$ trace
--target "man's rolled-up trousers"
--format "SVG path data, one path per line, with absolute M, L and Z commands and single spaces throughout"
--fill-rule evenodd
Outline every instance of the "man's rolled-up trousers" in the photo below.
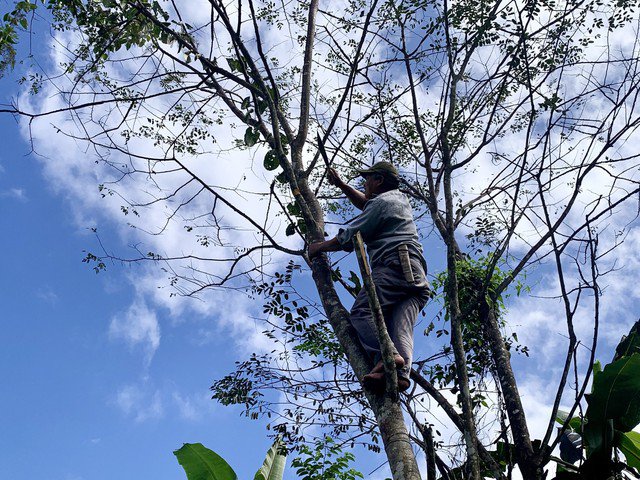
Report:
M 426 277 L 426 269 L 422 259 L 414 253 L 410 254 L 410 260 L 413 277 L 413 282 L 409 282 L 403 273 L 398 251 L 394 250 L 387 253 L 372 266 L 372 276 L 389 335 L 395 347 L 396 351 L 405 361 L 405 366 L 397 372 L 399 376 L 408 380 L 413 356 L 413 332 L 417 317 L 422 309 L 426 305 L 429 295 L 429 287 Z M 357 296 L 350 313 L 350 319 L 351 323 L 358 333 L 361 343 L 376 364 L 381 358 L 381 351 L 366 291 L 363 287 Z

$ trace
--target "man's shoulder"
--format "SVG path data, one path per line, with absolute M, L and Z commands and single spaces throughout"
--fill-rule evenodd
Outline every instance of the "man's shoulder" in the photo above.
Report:
M 391 215 L 396 216 L 411 209 L 407 196 L 398 190 L 391 190 L 377 195 L 373 198 L 367 201 L 363 210 L 363 214 L 370 216 L 373 215 L 383 215 L 381 216 Z
M 398 189 L 393 189 L 376 195 L 371 201 L 387 201 L 399 199 L 405 199 L 406 195 Z
M 399 190 L 395 189 L 379 194 L 368 202 L 380 204 L 391 203 L 407 203 L 408 199 L 406 195 Z

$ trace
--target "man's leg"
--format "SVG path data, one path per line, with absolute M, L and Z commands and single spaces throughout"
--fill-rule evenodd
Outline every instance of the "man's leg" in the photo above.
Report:
M 409 385 L 408 381 L 413 357 L 414 329 L 417 317 L 428 301 L 429 295 L 429 288 L 424 267 L 421 261 L 416 257 L 411 257 L 411 261 L 414 278 L 414 282 L 410 283 L 406 281 L 398 263 L 379 270 L 376 280 L 377 290 L 384 313 L 386 326 L 392 341 L 398 353 L 404 360 L 404 366 L 398 370 L 398 376 L 406 381 L 405 386 Z
M 381 357 L 380 348 L 370 308 L 366 291 L 363 287 L 358 294 L 350 312 L 350 322 L 358 334 L 361 344 L 370 356 L 374 363 L 378 361 Z
M 398 352 L 403 358 L 405 362 L 404 367 L 398 370 L 398 375 L 408 380 L 409 377 L 413 354 L 414 334 L 414 328 L 417 317 L 419 313 L 426 303 L 426 299 L 421 296 L 412 296 L 396 304 L 391 312 L 388 324 L 389 334 Z

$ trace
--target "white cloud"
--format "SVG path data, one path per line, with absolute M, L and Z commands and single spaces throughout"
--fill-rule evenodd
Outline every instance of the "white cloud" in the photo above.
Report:
M 173 400 L 177 407 L 181 417 L 188 420 L 196 420 L 200 418 L 201 414 L 198 407 L 192 399 L 182 395 L 178 392 L 174 392 L 172 396 Z
M 134 214 L 124 217 L 120 209 L 124 202 L 116 195 L 102 199 L 96 185 L 115 179 L 113 170 L 103 164 L 97 165 L 83 143 L 56 133 L 50 122 L 67 132 L 76 132 L 77 123 L 59 116 L 31 124 L 37 151 L 49 158 L 41 163 L 51 187 L 66 199 L 72 207 L 79 225 L 105 223 L 119 234 L 122 243 L 144 244 L 144 249 L 158 253 L 202 257 L 225 256 L 231 249 L 200 246 L 179 221 L 168 223 L 162 235 L 150 236 L 144 234 L 144 230 L 154 232 L 163 227 L 171 213 L 170 204 L 156 204 L 140 210 L 141 217 L 134 217 L 135 230 L 125 224 Z M 226 334 L 243 351 L 264 350 L 272 347 L 261 333 L 264 328 L 255 317 L 260 310 L 260 303 L 230 289 L 202 292 L 200 301 L 189 298 L 169 298 L 168 289 L 158 289 L 158 264 L 131 270 L 130 281 L 136 288 L 136 298 L 127 310 L 112 319 L 109 328 L 110 337 L 144 349 L 147 364 L 160 346 L 161 334 L 155 307 L 167 308 L 174 324 L 183 321 L 197 322 L 198 342 L 202 344 Z M 564 356 L 566 328 L 562 320 L 562 305 L 555 299 L 526 297 L 514 301 L 510 307 L 509 319 L 520 336 L 521 342 L 532 347 L 532 359 L 523 363 L 519 375 L 535 366 L 536 371 L 522 383 L 521 392 L 531 425 L 545 425 L 555 385 L 542 383 L 543 378 L 557 378 L 558 361 Z M 260 151 L 233 150 L 234 130 L 216 127 L 217 151 L 197 159 L 187 156 L 183 159 L 207 185 L 219 185 L 241 210 L 264 223 L 273 223 L 275 231 L 280 220 L 267 213 L 267 203 L 264 199 L 268 175 L 254 165 L 260 163 Z M 615 340 L 628 322 L 638 295 L 629 279 L 640 273 L 636 255 L 640 242 L 635 236 L 630 236 L 619 252 L 625 260 L 625 269 L 610 273 L 603 301 L 603 336 L 609 341 Z M 139 422 L 162 417 L 171 405 L 183 419 L 196 420 L 201 413 L 200 398 L 176 392 L 166 393 L 143 386 L 128 385 L 120 389 L 116 396 L 116 405 L 128 416 Z M 142 175 L 129 177 L 112 186 L 124 197 L 142 202 L 171 193 L 186 180 L 181 174 Z M 241 247 L 256 242 L 255 232 L 228 209 L 222 209 L 219 216 L 225 223 L 221 236 L 228 245 Z M 215 283 L 226 269 L 215 263 L 195 259 L 185 263 L 189 268 L 178 272 L 194 275 L 192 287 Z M 493 165 L 486 154 L 480 157 L 475 171 L 456 179 L 459 185 L 493 178 L 502 166 Z M 212 198 L 203 193 L 180 211 L 181 218 L 194 218 L 211 209 Z M 596 176 L 583 186 L 592 199 L 610 187 L 610 179 L 605 171 L 596 171 Z M 554 276 L 541 268 L 542 278 L 534 293 L 541 297 L 558 295 L 558 286 Z M 497 151 L 517 152 L 523 144 L 524 134 L 506 135 L 493 145 Z M 426 109 L 437 110 L 441 84 L 419 92 L 420 102 Z M 147 170 L 147 163 L 110 152 L 109 161 L 111 165 L 132 165 L 143 172 Z M 36 109 L 49 110 L 61 107 L 60 99 L 51 92 L 42 92 Z M 153 157 L 162 153 L 149 142 L 135 140 L 130 143 L 142 157 Z M 590 322 L 589 310 L 579 311 L 576 327 L 582 338 L 588 338 Z M 525 240 L 534 239 L 539 222 L 522 223 L 519 232 Z M 272 28 L 269 39 L 273 45 L 272 55 L 290 48 L 292 44 L 280 41 Z M 203 2 L 190 2 L 191 14 L 197 23 Z M 554 194 L 560 200 L 570 189 L 560 182 Z M 459 434 L 444 427 L 443 438 L 459 441 Z M 195 191 L 186 189 L 175 199 L 178 204 Z M 440 411 L 429 419 L 450 425 Z M 569 218 L 572 225 L 581 220 L 582 210 Z M 282 259 L 282 255 L 272 255 L 273 267 Z M 150 102 L 150 109 L 163 108 L 160 102 Z M 602 107 L 594 102 L 589 105 L 590 113 Z M 57 50 L 55 64 L 62 60 L 64 52 Z M 289 246 L 300 240 L 282 238 Z M 526 242 L 515 240 L 514 247 L 523 247 Z M 95 118 L 102 118 L 100 108 L 95 108 Z M 321 84 L 328 79 L 319 75 L 315 78 Z M 295 55 L 280 56 L 300 61 Z
M 119 389 L 115 397 L 115 404 L 126 416 L 134 419 L 134 421 L 139 423 L 151 420 L 155 420 L 164 417 L 164 408 L 160 392 L 159 390 L 151 391 L 147 388 L 134 385 L 128 385 Z
M 177 413 L 181 419 L 189 421 L 198 421 L 203 419 L 210 415 L 214 410 L 216 404 L 212 401 L 208 392 L 193 394 L 187 394 L 174 391 L 171 395 L 172 402 L 177 411 Z
M 160 344 L 161 337 L 159 324 L 155 312 L 147 307 L 146 303 L 141 299 L 136 299 L 132 305 L 126 311 L 112 318 L 109 328 L 109 334 L 110 338 L 123 340 L 131 346 L 142 345 L 145 351 L 146 360 L 148 365 Z
M 26 190 L 22 188 L 11 188 L 0 192 L 0 197 L 10 198 L 21 202 L 25 202 L 29 199 L 26 194 Z
M 200 184 L 191 184 L 170 200 L 138 208 L 139 217 L 132 213 L 124 216 L 121 208 L 128 205 L 125 199 L 142 203 L 166 196 L 190 179 L 184 172 L 160 173 L 175 166 L 161 163 L 151 166 L 146 159 L 164 155 L 162 149 L 146 139 L 132 139 L 127 146 L 144 158 L 137 159 L 112 151 L 104 153 L 109 161 L 96 163 L 94 151 L 81 141 L 61 134 L 57 130 L 83 136 L 78 123 L 62 115 L 56 115 L 23 128 L 23 135 L 32 135 L 43 169 L 52 189 L 66 199 L 79 227 L 96 226 L 116 232 L 119 237 L 119 245 L 113 242 L 106 247 L 123 258 L 152 252 L 165 256 L 183 256 L 188 258 L 180 265 L 174 263 L 175 270 L 158 276 L 161 267 L 166 265 L 153 264 L 135 265 L 127 275 L 136 292 L 136 298 L 126 311 L 112 319 L 109 331 L 111 338 L 125 340 L 129 345 L 143 345 L 149 362 L 160 343 L 160 332 L 154 308 L 167 307 L 172 324 L 187 321 L 201 322 L 205 317 L 213 322 L 201 328 L 205 335 L 216 335 L 221 328 L 243 349 L 260 350 L 265 348 L 262 330 L 251 317 L 260 311 L 260 303 L 248 301 L 243 291 L 204 289 L 198 296 L 202 301 L 184 297 L 170 297 L 173 287 L 157 288 L 169 285 L 173 272 L 184 277 L 176 286 L 187 291 L 220 281 L 228 271 L 229 263 L 204 260 L 217 257 L 232 257 L 237 254 L 235 249 L 260 242 L 253 227 L 221 202 L 217 203 L 216 220 L 221 222 L 220 239 L 225 243 L 224 247 L 203 245 L 197 235 L 207 234 L 213 237 L 210 214 L 214 198 L 204 190 L 174 215 L 176 206 L 189 199 L 201 188 Z M 282 218 L 276 216 L 266 197 L 273 174 L 253 165 L 262 161 L 263 152 L 259 150 L 239 150 L 234 147 L 235 132 L 228 126 L 216 126 L 216 151 L 197 157 L 182 155 L 181 160 L 207 184 L 221 187 L 219 191 L 244 213 L 248 214 L 260 224 L 267 223 L 276 231 Z M 39 111 L 48 111 L 65 106 L 62 100 L 52 89 L 36 97 L 22 96 L 23 107 Z M 253 269 L 257 263 L 264 262 L 266 270 L 277 269 L 284 255 L 277 253 L 259 254 L 237 264 L 236 271 Z M 67 33 L 62 42 L 52 44 L 53 64 L 64 62 L 66 53 L 59 45 L 72 45 L 73 39 Z M 149 101 L 137 124 L 144 123 L 148 111 L 163 112 L 172 101 L 159 100 Z M 202 218 L 208 215 L 209 226 L 190 232 L 185 229 L 186 219 Z M 285 245 L 294 246 L 299 240 L 284 236 L 284 228 L 280 228 L 279 238 Z M 136 66 L 123 64 L 113 67 L 115 76 L 130 74 L 126 69 Z M 89 121 L 82 126 L 92 135 L 101 130 Z M 141 173 L 122 177 L 120 172 L 128 167 Z M 103 120 L 108 123 L 108 117 L 118 111 L 105 108 Z M 117 247 L 126 244 L 139 246 L 140 252 Z M 151 169 L 158 174 L 152 178 L 143 172 Z M 235 288 L 241 282 L 231 279 L 228 284 Z M 99 183 L 107 187 L 101 192 L 97 191 Z M 100 117 L 97 106 L 93 117 Z M 162 235 L 147 235 L 160 231 Z M 114 195 L 105 193 L 113 189 Z
M 118 388 L 116 392 L 109 402 L 118 408 L 124 416 L 133 420 L 138 423 L 156 420 L 163 418 L 177 419 L 188 422 L 196 422 L 211 418 L 216 409 L 216 405 L 211 399 L 208 391 L 187 392 L 179 390 L 178 386 L 172 385 L 161 387 L 157 386 L 151 378 L 146 377 L 137 382 L 125 384 Z M 91 443 L 100 443 L 100 438 L 91 439 Z
M 43 301 L 48 304 L 53 305 L 57 303 L 59 297 L 55 291 L 49 285 L 44 287 L 40 288 L 36 291 L 36 296 Z

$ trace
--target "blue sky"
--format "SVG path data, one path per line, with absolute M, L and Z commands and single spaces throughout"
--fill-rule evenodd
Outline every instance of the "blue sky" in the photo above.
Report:
M 5 382 L 0 394 L 0 479 L 97 480 L 153 478 L 158 480 L 186 478 L 172 452 L 186 442 L 200 442 L 223 456 L 242 479 L 253 477 L 271 443 L 263 421 L 252 421 L 240 415 L 240 408 L 222 406 L 209 399 L 211 381 L 233 371 L 235 360 L 244 360 L 252 345 L 244 345 L 246 329 L 239 332 L 232 326 L 216 326 L 217 316 L 199 312 L 202 302 L 194 300 L 187 301 L 195 310 L 170 297 L 167 289 L 160 291 L 155 304 L 148 293 L 140 294 L 135 285 L 144 275 L 144 267 L 108 264 L 107 271 L 97 275 L 83 260 L 85 250 L 94 251 L 99 247 L 90 228 L 99 225 L 103 244 L 126 250 L 118 223 L 83 204 L 82 198 L 67 193 L 66 187 L 47 174 L 65 159 L 34 155 L 15 121 L 10 116 L 0 116 L 3 142 L 0 162 L 0 247 L 5 253 L 0 289 L 3 309 L 2 329 L 0 335 L 0 377 Z M 142 326 L 142 338 L 126 328 L 132 317 L 151 318 L 150 330 Z M 381 459 L 362 453 L 358 456 L 364 473 L 379 467 Z M 18 92 L 5 78 L 0 83 L 4 100 Z M 149 274 L 158 286 L 166 284 L 166 275 L 154 268 Z M 98 198 L 97 182 L 86 189 Z M 259 337 L 260 325 L 247 327 Z M 49 151 L 46 141 L 37 151 Z M 94 162 L 79 152 L 89 166 Z M 154 331 L 159 345 L 154 345 Z
M 0 377 L 5 382 L 0 394 L 0 478 L 19 480 L 184 479 L 184 474 L 171 453 L 185 442 L 201 442 L 225 457 L 242 479 L 252 478 L 270 444 L 263 421 L 253 422 L 239 416 L 240 409 L 220 406 L 208 399 L 211 382 L 232 370 L 235 360 L 244 360 L 249 352 L 264 347 L 259 332 L 263 329 L 250 318 L 260 306 L 224 292 L 208 295 L 201 301 L 169 298 L 169 290 L 156 288 L 166 284 L 166 275 L 153 265 L 129 266 L 108 263 L 107 271 L 97 275 L 82 261 L 84 250 L 97 251 L 98 246 L 90 228 L 97 225 L 106 248 L 126 253 L 141 237 L 127 226 L 116 199 L 101 199 L 97 187 L 106 172 L 94 164 L 92 154 L 51 128 L 50 121 L 70 126 L 61 119 L 43 119 L 34 126 L 35 149 L 46 157 L 30 154 L 25 133 L 10 116 L 0 116 L 3 145 L 0 156 L 0 248 L 4 255 L 0 298 L 4 313 L 0 338 Z M 528 273 L 535 297 L 511 298 L 509 320 L 523 342 L 531 347 L 531 359 L 514 357 L 526 410 L 538 437 L 545 424 L 554 389 L 564 344 L 564 326 L 558 320 L 557 286 L 551 275 L 551 263 Z M 612 348 L 635 320 L 639 298 L 635 283 L 640 270 L 637 252 L 640 247 L 640 234 L 635 224 L 626 225 L 625 215 L 633 216 L 636 205 L 629 206 L 612 225 L 627 228 L 627 241 L 607 261 L 621 267 L 604 280 L 600 359 L 609 360 Z M 148 239 L 153 249 L 169 249 L 185 246 L 183 232 L 172 230 L 161 240 Z M 230 185 L 236 184 L 237 164 L 241 154 L 233 153 L 217 160 Z M 445 257 L 441 244 L 433 242 L 425 249 L 431 272 L 438 271 Z M 358 453 L 358 467 L 366 474 L 379 465 L 381 458 Z M 14 83 L 0 79 L 1 103 L 18 94 Z M 587 340 L 590 326 L 588 309 L 580 313 L 579 334 Z M 432 345 L 417 329 L 417 354 L 428 354 Z M 40 51 L 46 66 L 49 44 L 43 41 Z M 163 216 L 151 210 L 148 219 L 151 225 Z M 245 169 L 258 177 L 265 174 L 251 165 Z M 264 178 L 247 179 L 249 191 L 252 181 L 263 182 Z M 53 101 L 45 92 L 39 101 Z M 123 185 L 130 192 L 140 185 Z
M 147 348 L 112 334 L 114 319 L 123 319 L 137 297 L 132 282 L 138 268 L 109 263 L 107 271 L 97 274 L 82 260 L 86 251 L 98 248 L 90 224 L 79 224 L 76 206 L 45 178 L 41 162 L 21 136 L 14 120 L 2 115 L 3 147 L 0 160 L 0 247 L 5 253 L 1 286 L 3 317 L 0 339 L 0 376 L 4 383 L 0 396 L 0 479 L 97 480 L 152 478 L 159 480 L 185 478 L 172 452 L 186 442 L 201 442 L 224 457 L 242 478 L 252 478 L 270 445 L 264 421 L 252 421 L 240 415 L 240 408 L 222 406 L 209 399 L 212 380 L 232 371 L 236 360 L 244 360 L 247 350 L 238 347 L 238 340 L 229 329 L 213 327 L 202 341 L 202 325 L 215 324 L 216 318 L 183 319 L 166 308 L 155 306 L 152 310 L 161 331 L 161 347 L 154 350 L 151 360 Z M 366 474 L 380 465 L 381 459 L 359 452 L 359 465 Z M 101 240 L 107 245 L 116 245 L 122 240 L 107 228 L 101 230 Z M 157 272 L 158 285 L 164 283 L 165 276 Z
M 169 326 L 162 339 L 162 346 L 148 365 L 143 352 L 109 336 L 110 321 L 126 309 L 133 297 L 125 268 L 115 267 L 98 276 L 82 262 L 83 250 L 95 246 L 94 237 L 76 223 L 70 205 L 53 191 L 42 174 L 40 165 L 18 134 L 15 124 L 9 117 L 0 117 L 3 133 L 0 179 L 0 246 L 4 252 L 1 290 L 3 317 L 0 339 L 0 376 L 3 380 L 0 398 L 0 478 L 69 480 L 130 479 L 138 478 L 179 479 L 182 473 L 171 452 L 186 442 L 201 442 L 223 455 L 243 479 L 255 472 L 270 444 L 262 425 L 238 417 L 238 410 L 217 405 L 208 399 L 208 388 L 213 378 L 232 369 L 236 354 L 224 335 L 198 346 L 191 324 L 171 325 L 162 309 L 156 310 L 160 324 Z M 106 233 L 105 241 L 114 240 Z

